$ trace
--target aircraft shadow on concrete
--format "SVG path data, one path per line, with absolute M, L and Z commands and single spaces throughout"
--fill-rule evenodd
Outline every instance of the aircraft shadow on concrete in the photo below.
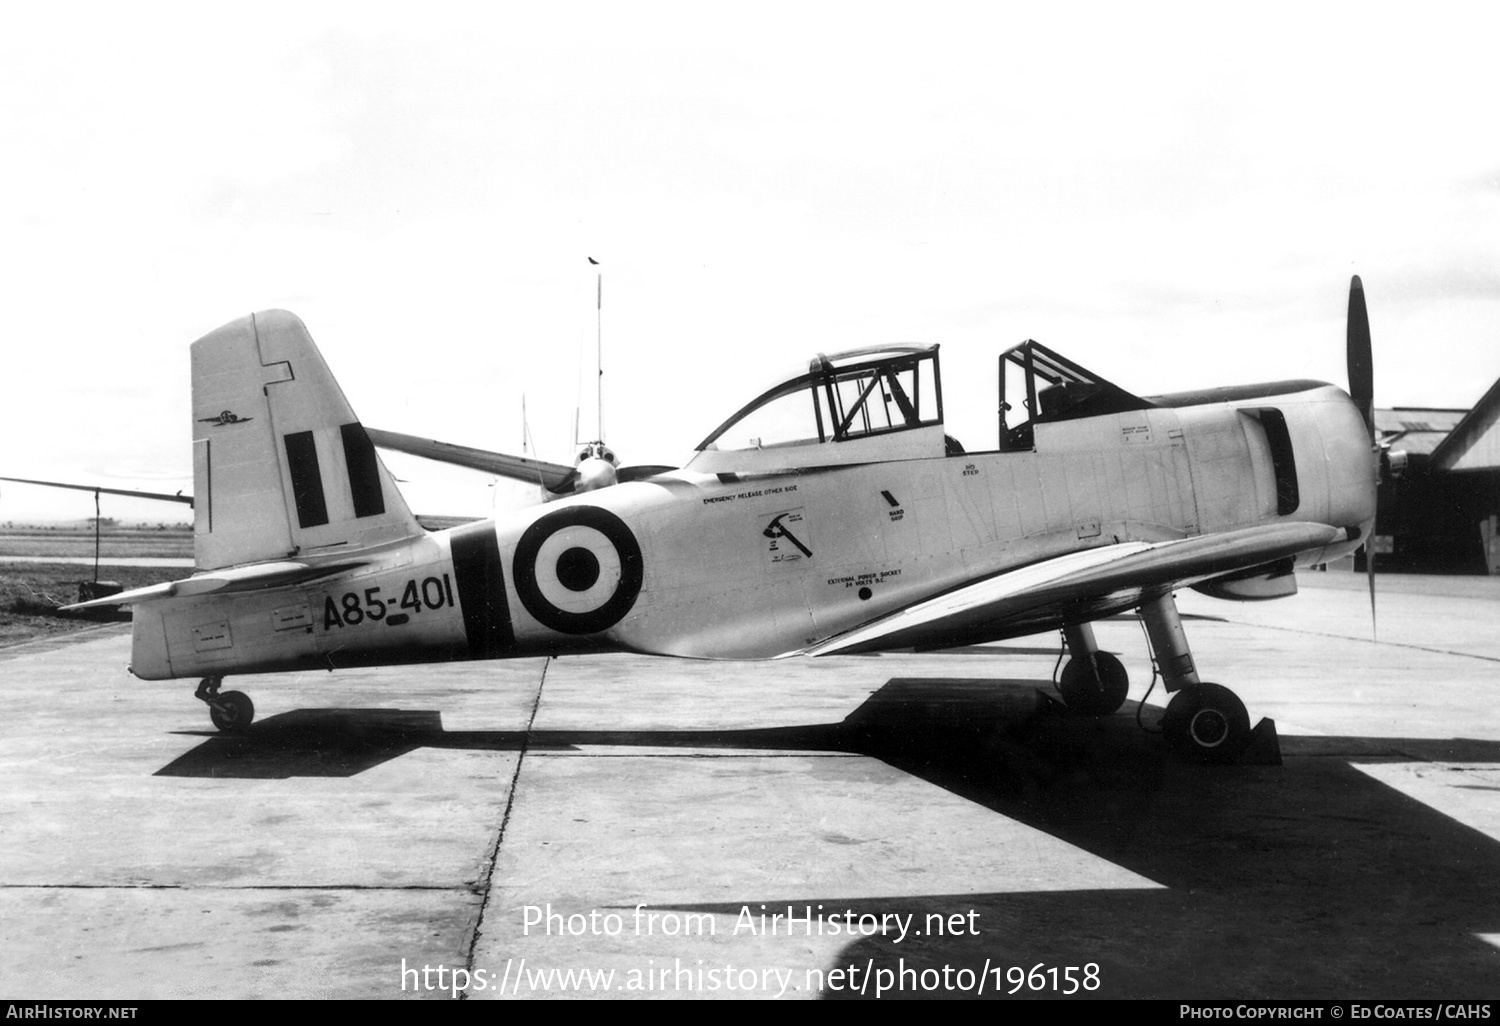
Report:
M 1500 952 L 1480 935 L 1500 935 L 1500 843 L 1359 771 L 1356 762 L 1500 763 L 1500 742 L 1463 739 L 1285 737 L 1283 766 L 1202 767 L 1181 762 L 1136 723 L 1134 702 L 1112 718 L 1086 719 L 1047 713 L 1037 697 L 1038 680 L 892 679 L 841 723 L 742 730 L 443 731 L 438 712 L 361 709 L 302 710 L 268 718 L 239 736 L 215 736 L 160 771 L 159 775 L 267 778 L 352 775 L 421 747 L 540 752 L 594 745 L 848 752 L 868 755 L 1144 877 L 1157 887 L 1100 889 L 1047 878 L 1049 866 L 1018 865 L 1015 891 L 846 897 L 802 893 L 746 894 L 743 901 L 673 907 L 737 917 L 742 908 L 776 910 L 914 914 L 919 929 L 928 913 L 977 913 L 978 936 L 869 937 L 847 943 L 838 960 L 845 967 L 982 970 L 983 966 L 1099 966 L 1102 997 L 1495 997 L 1500 990 Z M 1016 997 L 1052 995 L 1023 989 Z
M 882 757 L 900 751 L 945 748 L 954 743 L 955 735 L 977 737 L 993 732 L 1011 733 L 1031 727 L 1042 707 L 1036 691 L 1046 681 L 943 678 L 896 679 L 887 683 L 840 723 L 746 729 L 686 729 L 446 731 L 439 711 L 341 708 L 296 710 L 259 720 L 243 733 L 200 732 L 206 741 L 155 773 L 159 776 L 283 779 L 298 776 L 351 776 L 420 748 L 490 751 L 575 751 L 585 746 L 846 752 Z
M 935 698 L 914 681 L 893 681 L 860 710 L 871 728 L 859 750 L 1161 885 L 1153 888 L 1097 889 L 1061 878 L 1045 882 L 1047 866 L 1017 864 L 1015 891 L 847 898 L 805 893 L 746 894 L 743 901 L 678 907 L 736 918 L 743 910 L 873 914 L 913 914 L 919 931 L 930 913 L 977 914 L 978 936 L 867 937 L 845 944 L 837 964 L 844 969 L 912 969 L 905 995 L 943 996 L 921 989 L 922 971 L 934 982 L 947 969 L 1062 967 L 1096 964 L 1102 981 L 1098 997 L 1495 997 L 1500 990 L 1500 951 L 1484 935 L 1500 940 L 1500 845 L 1485 834 L 1374 779 L 1356 763 L 1497 763 L 1500 743 L 1481 739 L 1282 737 L 1282 766 L 1202 767 L 1181 762 L 1135 723 L 1133 708 L 1099 721 L 1042 715 L 1008 729 L 986 730 L 962 710 L 985 706 L 977 682 L 950 682 Z M 1449 786 L 1490 791 L 1487 785 L 1451 784 L 1472 766 L 1433 766 Z M 1022 986 L 1015 997 L 1054 997 L 1050 975 L 1038 992 Z M 827 998 L 858 997 L 845 989 L 824 991 Z

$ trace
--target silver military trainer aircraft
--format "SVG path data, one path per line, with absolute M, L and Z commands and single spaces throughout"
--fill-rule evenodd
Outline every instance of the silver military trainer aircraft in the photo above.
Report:
M 191 577 L 68 607 L 133 606 L 132 673 L 147 680 L 202 677 L 197 691 L 220 730 L 244 730 L 254 717 L 251 699 L 220 684 L 232 674 L 620 650 L 666 656 L 748 659 L 962 646 L 1061 628 L 1070 653 L 1059 687 L 1070 709 L 1106 715 L 1124 703 L 1128 679 L 1119 659 L 1098 649 L 1090 623 L 1132 609 L 1141 614 L 1170 698 L 1162 728 L 1171 744 L 1206 762 L 1235 759 L 1252 735 L 1246 707 L 1229 689 L 1200 680 L 1172 594 L 1187 585 L 1227 599 L 1267 599 L 1295 593 L 1295 568 L 1328 562 L 1355 551 L 1372 530 L 1380 452 L 1372 437 L 1369 331 L 1359 278 L 1352 281 L 1349 323 L 1351 395 L 1329 384 L 1300 380 L 1146 397 L 1134 395 L 1031 340 L 1002 353 L 997 368 L 1002 399 L 997 448 L 970 453 L 945 433 L 938 347 L 890 347 L 823 356 L 747 404 L 704 439 L 684 468 L 625 468 L 608 487 L 576 488 L 564 467 L 465 449 L 466 464 L 545 483 L 553 501 L 434 533 L 419 526 L 301 321 L 285 311 L 261 312 L 223 326 L 192 345 L 196 571 Z M 411 450 L 411 437 L 379 432 L 380 444 Z

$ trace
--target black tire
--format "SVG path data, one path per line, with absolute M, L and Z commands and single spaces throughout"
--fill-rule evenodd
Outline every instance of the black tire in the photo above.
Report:
M 248 728 L 254 717 L 254 705 L 248 695 L 237 691 L 220 693 L 210 705 L 210 717 L 215 727 L 226 733 L 240 732 Z
M 1161 724 L 1164 736 L 1169 745 L 1194 761 L 1217 764 L 1232 762 L 1242 754 L 1252 738 L 1249 714 L 1240 699 L 1230 690 L 1217 684 L 1203 683 L 1182 688 L 1169 702 Z
M 1063 668 L 1059 681 L 1059 690 L 1069 710 L 1081 715 L 1100 716 L 1113 714 L 1122 706 L 1127 696 L 1129 683 L 1127 671 L 1119 659 L 1109 653 L 1097 652 L 1093 660 L 1098 672 L 1097 678 L 1091 669 L 1087 657 L 1083 655 L 1070 658 Z

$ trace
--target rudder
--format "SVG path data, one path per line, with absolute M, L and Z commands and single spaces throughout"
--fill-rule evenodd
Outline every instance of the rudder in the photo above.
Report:
M 349 552 L 423 534 L 301 321 L 289 312 L 272 310 L 235 320 L 200 339 L 191 346 L 194 432 L 195 561 L 200 571 L 271 559 Z

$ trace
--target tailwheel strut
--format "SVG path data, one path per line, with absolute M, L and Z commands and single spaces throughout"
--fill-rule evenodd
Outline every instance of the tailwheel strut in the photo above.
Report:
M 1100 651 L 1090 623 L 1066 626 L 1063 630 L 1070 659 L 1064 666 L 1057 685 L 1069 710 L 1083 715 L 1100 716 L 1112 714 L 1122 706 L 1128 693 L 1128 673 L 1119 659 L 1110 653 Z
M 254 718 L 254 706 L 249 696 L 239 691 L 220 692 L 222 677 L 204 677 L 196 689 L 194 697 L 208 704 L 211 720 L 216 728 L 225 733 L 233 733 L 246 730 Z

